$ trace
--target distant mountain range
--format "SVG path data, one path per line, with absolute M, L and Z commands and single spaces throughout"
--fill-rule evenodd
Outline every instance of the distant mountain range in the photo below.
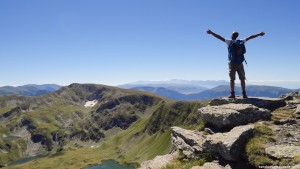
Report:
M 175 100 L 204 100 L 218 97 L 229 96 L 229 82 L 224 80 L 214 80 L 202 81 L 190 80 L 192 81 L 184 80 L 169 80 L 167 81 L 140 81 L 129 83 L 122 85 L 118 86 L 118 87 L 130 89 L 137 90 L 145 91 L 153 93 Z M 275 98 L 280 96 L 280 95 L 295 91 L 299 91 L 300 89 L 297 90 L 278 87 L 267 85 L 250 85 L 248 82 L 247 87 L 247 92 L 248 96 L 257 97 L 270 97 Z M 236 95 L 241 95 L 241 89 L 239 84 L 237 82 L 236 87 Z
M 143 86 L 131 88 L 133 90 L 138 90 L 145 91 L 153 93 L 175 100 L 205 100 L 219 97 L 223 97 L 229 95 L 229 86 L 225 85 L 219 85 L 221 86 L 213 87 L 215 88 L 205 90 L 198 93 L 190 94 L 183 94 L 177 91 L 162 87 L 155 87 Z M 276 98 L 284 94 L 289 93 L 294 91 L 295 90 L 278 87 L 270 86 L 263 86 L 249 85 L 251 86 L 247 86 L 247 92 L 248 96 L 253 97 L 267 97 Z M 236 87 L 236 95 L 241 95 L 241 89 L 240 87 Z
M 202 81 L 190 80 L 192 81 L 184 80 L 169 80 L 167 81 L 140 81 L 124 84 L 119 86 L 117 86 L 122 88 L 131 89 L 143 87 L 162 88 L 163 88 L 177 92 L 179 93 L 177 94 L 186 94 L 184 95 L 198 93 L 217 86 L 222 85 L 227 85 L 228 83 L 229 82 L 223 80 L 213 81 L 212 80 Z M 149 92 L 151 92 L 151 90 L 157 90 L 148 88 Z M 167 93 L 172 92 L 170 91 L 166 91 Z M 160 89 L 160 92 L 162 92 L 162 89 Z M 177 96 L 174 98 L 178 98 Z
M 4 95 L 15 94 L 26 96 L 38 96 L 52 92 L 56 91 L 61 88 L 61 86 L 54 84 L 49 84 L 39 85 L 33 84 L 29 84 L 27 85 L 19 86 L 15 87 L 11 86 L 6 86 L 0 87 L 0 95 Z

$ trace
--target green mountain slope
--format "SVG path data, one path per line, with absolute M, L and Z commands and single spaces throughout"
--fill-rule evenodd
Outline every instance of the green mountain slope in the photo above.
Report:
M 140 91 L 134 91 L 101 85 L 87 84 L 74 84 L 62 88 L 56 92 L 37 97 L 3 96 L 0 97 L 0 134 L 4 137 L 0 137 L 0 148 L 7 153 L 0 154 L 0 164 L 4 166 L 17 159 L 23 157 L 41 154 L 46 154 L 48 157 L 34 161 L 34 167 L 41 168 L 47 167 L 54 168 L 76 168 L 86 166 L 89 164 L 97 163 L 102 159 L 112 158 L 124 162 L 140 162 L 152 158 L 157 155 L 166 153 L 169 149 L 170 139 L 170 126 L 177 125 L 185 126 L 190 126 L 197 123 L 197 117 L 193 114 L 197 109 L 206 103 L 200 102 L 177 102 L 152 94 Z M 87 101 L 94 101 L 97 103 L 92 107 L 86 107 Z M 30 162 L 17 167 L 32 168 L 31 162 Z M 7 141 L 6 136 L 18 136 L 17 139 Z M 56 160 L 64 160 L 64 163 L 56 164 Z M 18 147 L 17 152 L 15 147 Z

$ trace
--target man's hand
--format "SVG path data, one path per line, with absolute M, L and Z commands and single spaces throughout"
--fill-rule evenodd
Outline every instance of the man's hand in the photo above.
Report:
M 264 36 L 266 34 L 264 32 L 260 32 L 259 34 L 260 36 Z
M 264 32 L 260 32 L 260 33 L 250 36 L 247 38 L 246 39 L 247 42 L 249 40 L 255 38 L 259 36 L 264 36 L 266 34 Z
M 225 42 L 225 38 L 224 38 L 221 36 L 215 33 L 209 29 L 207 30 L 207 34 L 211 34 L 212 35 L 218 39 L 219 39 L 224 42 Z

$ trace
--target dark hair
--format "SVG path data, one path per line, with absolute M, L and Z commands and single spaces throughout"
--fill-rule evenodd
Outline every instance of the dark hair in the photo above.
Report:
M 231 37 L 232 39 L 236 39 L 239 35 L 239 33 L 235 31 L 235 32 L 232 33 Z

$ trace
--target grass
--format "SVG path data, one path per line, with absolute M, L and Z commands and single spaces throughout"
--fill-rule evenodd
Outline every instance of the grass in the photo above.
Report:
M 253 165 L 257 167 L 260 166 L 268 165 L 272 165 L 274 162 L 273 160 L 266 156 L 265 149 L 268 143 L 272 142 L 275 140 L 273 130 L 268 127 L 265 125 L 256 125 L 254 129 L 254 137 L 250 139 L 246 146 L 246 151 L 248 158 L 249 162 Z
M 11 110 L 13 108 L 11 107 L 3 107 L 1 108 L 0 109 L 0 115 L 1 115 Z
M 112 137 L 106 139 L 102 142 L 98 148 L 91 148 L 87 147 L 76 149 L 71 147 L 73 143 L 69 143 L 69 148 L 59 155 L 55 155 L 53 156 L 35 160 L 27 163 L 9 168 L 22 168 L 26 169 L 43 168 L 54 168 L 52 169 L 63 168 L 70 169 L 77 168 L 81 168 L 85 167 L 89 165 L 97 164 L 106 159 L 114 159 L 122 163 L 139 163 L 145 160 L 151 159 L 158 155 L 167 154 L 169 150 L 171 141 L 171 134 L 170 130 L 163 133 L 157 133 L 153 135 L 144 134 L 136 135 L 142 129 L 146 122 L 146 119 L 140 119 L 127 129 L 119 133 Z
M 104 109 L 113 114 L 125 112 L 124 108 L 128 108 L 140 118 L 133 123 L 125 130 L 116 130 L 117 132 L 105 138 L 99 143 L 92 143 L 90 136 L 86 137 L 89 142 L 81 142 L 76 136 L 74 140 L 66 140 L 69 142 L 63 147 L 58 147 L 59 153 L 51 152 L 50 156 L 32 161 L 21 165 L 8 167 L 9 168 L 81 168 L 93 164 L 98 164 L 101 160 L 110 159 L 114 159 L 122 163 L 137 163 L 154 158 L 155 156 L 167 154 L 170 148 L 171 140 L 171 131 L 170 127 L 174 125 L 182 125 L 186 126 L 193 125 L 194 128 L 201 130 L 204 126 L 198 119 L 196 115 L 197 109 L 207 104 L 199 101 L 189 102 L 177 102 L 144 92 L 140 92 L 120 89 L 110 87 L 90 85 L 85 86 L 74 84 L 69 87 L 64 87 L 60 90 L 54 93 L 31 99 L 31 102 L 25 105 L 29 109 L 22 109 L 23 113 L 16 113 L 7 119 L 7 128 L 12 129 L 26 120 L 27 126 L 30 126 L 32 134 L 39 134 L 44 136 L 50 144 L 53 134 L 58 133 L 63 137 L 71 133 L 81 132 L 79 135 L 93 132 L 93 125 L 100 125 L 99 121 L 96 121 L 92 124 L 90 120 L 91 114 L 95 115 L 103 113 L 102 111 L 97 112 L 98 108 L 108 101 L 114 100 L 118 100 L 117 104 L 112 108 Z M 81 104 L 88 99 L 94 99 L 90 96 L 96 91 L 100 92 L 101 100 L 96 107 L 87 109 L 83 108 Z M 71 124 L 68 128 L 64 127 L 67 119 L 71 120 Z M 91 145 L 98 145 L 98 148 L 91 148 Z M 1 108 L 0 113 L 7 111 Z
M 286 110 L 278 109 L 272 112 L 272 118 L 271 116 L 272 121 L 276 121 L 292 118 L 293 116 L 294 110 Z
M 11 162 L 12 160 L 16 160 L 20 158 L 20 151 L 25 151 L 26 145 L 25 141 L 24 140 L 20 138 L 16 140 L 11 141 L 7 140 L 5 140 L 1 138 L 0 141 L 0 150 L 1 148 L 0 157 L 0 163 L 3 164 L 7 164 Z
M 265 152 L 265 148 L 267 147 L 270 142 L 274 142 L 275 140 L 273 131 L 268 127 L 265 125 L 256 125 L 255 128 L 255 136 L 251 139 L 249 141 L 246 146 L 246 150 L 248 157 L 249 162 L 253 165 L 257 167 L 262 166 L 292 166 L 300 163 L 300 154 L 291 159 L 286 158 L 278 159 L 274 159 L 267 156 Z
M 161 168 L 164 169 L 190 169 L 194 166 L 202 166 L 204 163 L 212 161 L 212 159 L 213 159 L 211 154 L 207 153 L 202 154 L 199 159 L 187 159 L 185 155 L 181 152 L 179 152 L 179 157 L 175 160 L 174 160 L 172 164 L 166 165 L 168 166 Z

